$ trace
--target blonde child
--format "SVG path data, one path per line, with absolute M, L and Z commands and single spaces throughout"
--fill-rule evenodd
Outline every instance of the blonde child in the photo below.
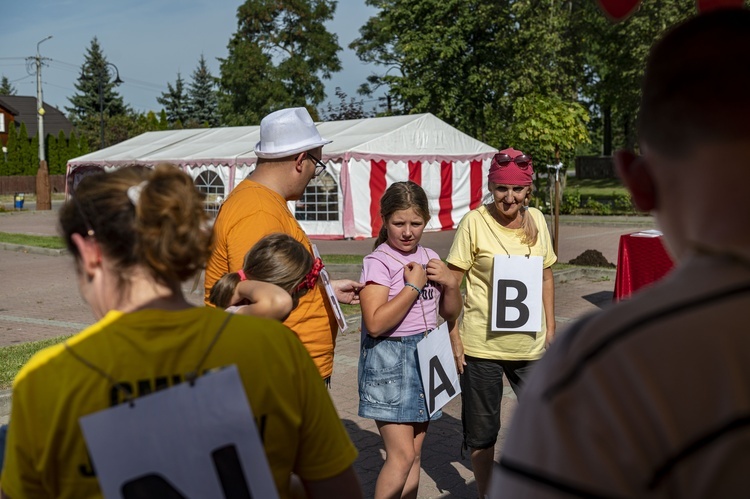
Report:
M 399 182 L 391 185 L 381 199 L 381 216 L 383 224 L 372 253 L 364 258 L 361 282 L 366 284 L 360 292 L 363 336 L 359 365 L 359 416 L 375 420 L 386 450 L 386 459 L 376 482 L 375 498 L 398 497 L 417 497 L 419 481 L 421 448 L 430 419 L 416 359 L 416 345 L 428 331 L 437 327 L 438 313 L 449 322 L 458 318 L 462 305 L 459 284 L 435 252 L 418 244 L 430 216 L 426 194 L 420 186 L 412 182 Z M 439 411 L 432 419 L 440 416 Z
M 246 254 L 242 269 L 224 275 L 215 283 L 210 292 L 209 299 L 211 303 L 228 311 L 245 315 L 252 315 L 276 319 L 283 321 L 296 306 L 300 297 L 315 286 L 323 265 L 320 259 L 314 258 L 302 244 L 287 234 L 278 233 L 267 236 L 257 242 Z

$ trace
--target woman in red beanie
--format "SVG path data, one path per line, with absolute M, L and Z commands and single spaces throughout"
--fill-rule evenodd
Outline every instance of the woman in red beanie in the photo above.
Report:
M 554 283 L 551 267 L 557 260 L 543 214 L 528 204 L 532 191 L 533 166 L 531 157 L 510 147 L 494 155 L 488 175 L 489 202 L 470 212 L 460 222 L 447 261 L 459 283 L 466 276 L 466 296 L 460 325 L 452 327 L 451 336 L 462 387 L 462 419 L 464 434 L 464 446 L 471 448 L 471 459 L 480 498 L 485 496 L 494 457 L 494 448 L 500 426 L 500 408 L 503 395 L 502 377 L 504 372 L 517 396 L 535 360 L 540 358 L 554 335 Z

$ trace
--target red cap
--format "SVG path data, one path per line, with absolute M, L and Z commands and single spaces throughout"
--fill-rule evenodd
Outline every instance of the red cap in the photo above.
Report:
M 488 180 L 497 184 L 526 186 L 532 184 L 533 169 L 531 160 L 525 169 L 520 168 L 515 162 L 511 162 L 505 166 L 500 166 L 497 161 L 493 157 L 488 176 Z M 512 158 L 517 158 L 525 153 L 508 147 L 497 154 L 506 154 Z

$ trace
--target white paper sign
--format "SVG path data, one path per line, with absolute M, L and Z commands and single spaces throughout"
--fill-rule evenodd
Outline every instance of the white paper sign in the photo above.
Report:
M 187 382 L 135 399 L 133 407 L 126 403 L 80 418 L 79 422 L 105 498 L 166 497 L 203 498 L 249 497 L 278 498 L 273 479 L 243 386 L 236 366 L 231 366 L 198 378 L 192 386 Z
M 417 353 L 423 388 L 427 403 L 427 407 L 430 417 L 461 392 L 458 375 L 450 342 L 448 324 L 444 323 L 417 343 Z
M 541 330 L 542 308 L 542 272 L 543 258 L 539 256 L 520 256 L 494 255 L 491 310 L 492 308 L 491 331 L 528 331 L 535 332 Z
M 335 316 L 339 328 L 341 332 L 345 332 L 348 326 L 342 310 L 331 284 L 330 276 L 325 268 L 323 268 L 320 275 L 324 285 L 325 292 Z M 312 243 L 313 253 L 316 258 L 320 258 L 320 255 L 315 244 Z

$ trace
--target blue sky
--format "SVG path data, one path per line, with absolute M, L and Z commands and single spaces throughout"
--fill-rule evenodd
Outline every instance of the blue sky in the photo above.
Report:
M 174 83 L 179 70 L 186 83 L 197 66 L 200 55 L 204 55 L 211 71 L 217 77 L 219 73 L 219 57 L 226 58 L 228 41 L 237 28 L 236 10 L 243 0 L 16 0 L 5 2 L 0 11 L 0 29 L 3 39 L 0 43 L 0 76 L 7 76 L 20 95 L 36 95 L 36 78 L 27 71 L 25 58 L 36 54 L 37 43 L 49 35 L 54 37 L 38 45 L 41 55 L 52 60 L 42 69 L 44 101 L 61 109 L 69 105 L 68 97 L 75 93 L 74 85 L 91 40 L 96 36 L 108 61 L 116 65 L 124 82 L 118 89 L 127 104 L 139 111 L 160 110 L 156 98 L 166 91 L 167 82 Z M 355 90 L 376 67 L 363 65 L 347 45 L 358 36 L 358 30 L 376 10 L 365 5 L 364 0 L 339 0 L 334 20 L 327 23 L 328 30 L 338 35 L 343 70 L 325 82 L 329 101 L 335 99 L 334 90 L 338 85 L 350 96 L 358 97 Z

